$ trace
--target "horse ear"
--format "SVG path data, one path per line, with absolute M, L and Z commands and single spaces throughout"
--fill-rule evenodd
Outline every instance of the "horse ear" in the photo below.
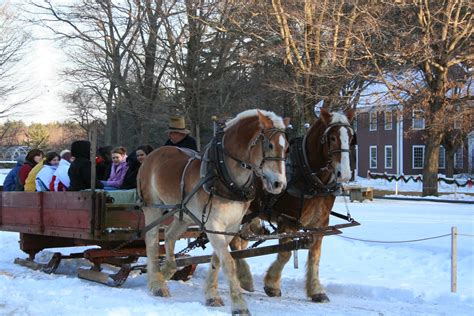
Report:
M 290 119 L 289 117 L 285 117 L 283 120 L 283 122 L 286 129 L 288 127 L 290 123 Z
M 355 115 L 355 111 L 356 113 L 355 109 L 351 108 L 347 110 L 346 109 L 345 114 L 349 121 L 349 123 L 352 123 L 353 119 L 354 121 Z
M 263 129 L 268 129 L 273 127 L 273 121 L 267 117 L 259 111 L 257 109 L 257 112 L 260 124 Z
M 331 115 L 326 109 L 322 108 L 321 107 L 320 118 L 326 125 L 329 125 L 331 120 Z

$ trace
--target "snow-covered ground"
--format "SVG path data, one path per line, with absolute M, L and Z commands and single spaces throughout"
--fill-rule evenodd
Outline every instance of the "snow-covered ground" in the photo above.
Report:
M 255 276 L 256 292 L 244 294 L 253 315 L 469 315 L 473 315 L 474 305 L 474 211 L 472 204 L 455 204 L 431 202 L 376 200 L 371 202 L 347 203 L 352 215 L 363 225 L 345 229 L 343 235 L 326 237 L 323 246 L 320 275 L 331 302 L 326 304 L 315 304 L 306 299 L 304 293 L 304 273 L 306 251 L 299 251 L 299 269 L 294 269 L 292 259 L 283 272 L 282 285 L 283 297 L 271 298 L 264 295 L 262 283 L 264 272 L 276 255 L 269 255 L 248 260 Z M 62 262 L 56 274 L 48 275 L 13 264 L 14 258 L 27 256 L 18 249 L 18 233 L 0 232 L 0 315 L 172 315 L 226 315 L 230 312 L 227 281 L 221 273 L 219 289 L 227 306 L 219 308 L 211 308 L 204 305 L 203 285 L 208 265 L 200 265 L 189 282 L 169 282 L 172 298 L 151 297 L 146 289 L 146 275 L 133 275 L 121 288 L 112 288 L 76 278 L 76 268 L 85 261 L 69 260 Z M 402 241 L 449 234 L 452 226 L 457 226 L 460 235 L 458 239 L 458 293 L 450 293 L 450 236 L 412 243 L 371 243 L 342 238 L 347 237 L 384 241 Z M 339 197 L 334 210 L 344 213 L 346 209 L 343 197 Z M 38 259 L 45 262 L 54 250 L 41 252 Z M 78 248 L 59 249 L 64 253 L 77 252 Z M 194 254 L 210 253 L 209 246 L 205 251 L 195 249 Z M 184 245 L 182 240 L 177 248 L 181 249 Z M 333 219 L 331 225 L 340 222 Z

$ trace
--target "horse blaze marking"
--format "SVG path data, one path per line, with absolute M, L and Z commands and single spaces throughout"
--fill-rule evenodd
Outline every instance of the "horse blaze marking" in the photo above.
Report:
M 284 147 L 286 143 L 286 141 L 283 135 L 280 135 L 279 138 L 279 145 L 282 147 Z

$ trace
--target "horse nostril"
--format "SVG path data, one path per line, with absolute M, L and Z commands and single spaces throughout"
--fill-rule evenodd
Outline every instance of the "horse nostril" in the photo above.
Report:
M 341 176 L 341 172 L 339 171 L 337 171 L 337 174 L 336 174 L 339 179 Z
M 281 186 L 281 182 L 277 181 L 275 181 L 274 184 L 274 188 L 279 188 Z

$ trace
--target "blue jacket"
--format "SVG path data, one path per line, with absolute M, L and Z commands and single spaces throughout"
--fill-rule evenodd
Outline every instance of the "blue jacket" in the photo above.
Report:
M 9 172 L 4 180 L 3 187 L 3 191 L 16 191 L 16 187 L 18 181 L 19 183 L 18 174 L 20 169 L 23 164 L 24 163 L 18 162 L 17 161 L 17 165 Z

